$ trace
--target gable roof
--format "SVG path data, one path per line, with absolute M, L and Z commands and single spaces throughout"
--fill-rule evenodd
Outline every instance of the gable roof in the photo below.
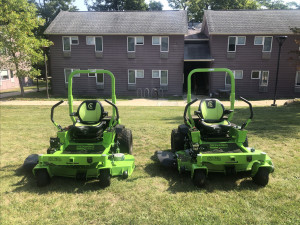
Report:
M 75 35 L 86 34 L 90 35 L 109 34 L 126 34 L 124 35 L 133 34 L 183 34 L 187 33 L 187 15 L 186 11 L 181 10 L 179 11 L 135 11 L 113 12 L 73 12 L 61 11 L 48 27 L 44 33 L 50 35 Z
M 245 34 L 243 35 L 252 34 L 262 34 L 266 35 L 285 34 L 294 34 L 289 28 L 300 27 L 300 10 L 247 10 L 225 11 L 220 11 L 206 10 L 204 14 L 204 19 L 207 23 L 208 29 L 209 34 Z

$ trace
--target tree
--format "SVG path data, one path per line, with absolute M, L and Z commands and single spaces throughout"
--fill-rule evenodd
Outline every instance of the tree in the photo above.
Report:
M 259 2 L 261 5 L 262 6 L 268 8 L 266 9 L 271 9 L 275 10 L 280 9 L 287 9 L 289 8 L 287 4 L 285 4 L 283 0 L 259 0 Z
M 88 0 L 85 0 L 85 4 L 87 7 L 89 11 L 115 11 L 134 10 L 140 10 L 142 11 L 147 10 L 148 7 L 144 0 L 97 0 L 90 5 Z
M 149 4 L 149 6 L 148 10 L 151 11 L 161 11 L 163 7 L 163 4 L 161 2 L 157 1 L 153 1 L 151 0 Z
M 186 10 L 191 3 L 193 1 L 187 0 L 168 0 L 169 6 L 173 9 L 181 9 Z M 194 2 L 196 2 L 195 0 Z
M 0 0 L 1 5 L 0 10 L 0 20 L 2 25 L 0 27 L 0 48 L 1 50 L 4 46 L 6 50 L 5 56 L 1 56 L 6 60 L 1 60 L 0 69 L 4 69 L 4 68 L 16 71 L 16 75 L 19 80 L 22 95 L 24 97 L 23 78 L 29 76 L 35 76 L 39 74 L 39 71 L 34 68 L 33 65 L 43 60 L 43 50 L 40 48 L 44 46 L 48 46 L 52 43 L 45 39 L 35 37 L 33 30 L 44 24 L 44 20 L 37 16 L 35 5 L 29 3 L 25 0 Z

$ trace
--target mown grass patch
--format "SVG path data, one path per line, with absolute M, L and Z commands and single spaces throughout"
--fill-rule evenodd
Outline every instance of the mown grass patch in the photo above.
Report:
M 113 178 L 111 186 L 105 189 L 100 189 L 96 180 L 91 180 L 86 182 L 65 178 L 54 178 L 49 186 L 42 188 L 37 188 L 33 175 L 24 172 L 21 168 L 23 161 L 29 154 L 38 153 L 45 153 L 49 143 L 49 136 L 55 136 L 56 131 L 50 120 L 50 106 L 1 106 L 1 144 L 0 190 L 1 196 L 1 224 L 139 224 L 292 224 L 299 224 L 300 191 L 300 110 L 299 106 L 280 107 L 276 108 L 264 107 L 254 109 L 254 119 L 248 128 L 249 145 L 266 152 L 271 156 L 275 165 L 275 171 L 270 177 L 269 185 L 264 188 L 260 188 L 253 183 L 250 178 L 228 177 L 221 175 L 210 175 L 205 189 L 199 189 L 193 186 L 188 174 L 181 176 L 175 171 L 163 169 L 158 163 L 154 154 L 156 150 L 166 150 L 170 148 L 170 131 L 182 123 L 183 107 L 119 107 L 122 123 L 132 130 L 134 141 L 134 155 L 136 159 L 136 168 L 131 177 L 126 180 Z M 61 106 L 56 110 L 55 121 L 64 126 L 71 124 L 66 106 Z M 233 123 L 241 124 L 248 116 L 248 108 L 238 108 L 235 114 Z

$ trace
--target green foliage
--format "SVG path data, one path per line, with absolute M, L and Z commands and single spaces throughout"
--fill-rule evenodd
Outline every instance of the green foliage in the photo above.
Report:
M 151 11 L 161 11 L 163 7 L 163 4 L 161 2 L 157 1 L 153 1 L 151 0 L 149 4 L 149 6 L 148 10 Z
M 1 0 L 0 15 L 0 20 L 4 25 L 0 26 L 0 48 L 6 47 L 6 60 L 1 61 L 0 68 L 5 67 L 16 71 L 16 76 L 20 78 L 27 76 L 37 76 L 40 72 L 31 66 L 45 59 L 43 57 L 43 50 L 40 48 L 52 44 L 48 40 L 40 38 L 41 39 L 36 38 L 33 31 L 44 24 L 44 20 L 36 15 L 36 8 L 34 4 L 30 4 L 25 0 Z M 23 93 L 22 81 L 21 83 L 21 92 Z
M 287 9 L 289 8 L 287 4 L 285 4 L 283 0 L 259 0 L 259 2 L 262 6 L 267 8 L 268 9 Z
M 114 11 L 133 10 L 139 10 L 143 11 L 147 10 L 148 7 L 144 0 L 95 0 L 97 1 L 91 3 L 91 6 L 87 0 L 85 0 L 85 3 L 89 11 Z

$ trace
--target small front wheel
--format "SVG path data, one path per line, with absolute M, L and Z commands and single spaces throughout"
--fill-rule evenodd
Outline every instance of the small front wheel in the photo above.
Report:
M 99 180 L 100 186 L 104 188 L 110 186 L 111 182 L 111 178 L 110 171 L 109 169 L 102 169 L 104 170 L 100 170 Z
M 197 169 L 199 170 L 195 170 L 194 173 L 193 181 L 194 185 L 200 188 L 204 187 L 206 180 L 206 171 L 202 169 Z
M 37 186 L 39 187 L 43 187 L 49 184 L 50 184 L 50 177 L 46 169 L 38 169 L 35 173 L 35 174 L 37 181 Z
M 261 186 L 266 186 L 268 184 L 269 178 L 269 173 L 270 173 L 268 168 L 264 167 L 260 167 L 262 168 L 259 168 L 257 173 L 256 173 L 254 177 L 252 177 L 253 182 Z

